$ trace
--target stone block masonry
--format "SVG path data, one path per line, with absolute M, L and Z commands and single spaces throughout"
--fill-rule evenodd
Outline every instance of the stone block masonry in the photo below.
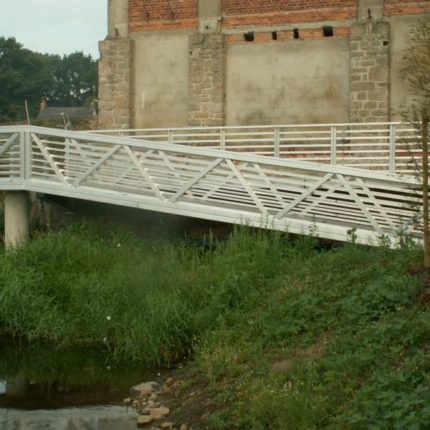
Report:
M 131 72 L 132 50 L 132 41 L 127 38 L 119 38 L 117 39 L 110 39 L 100 42 L 99 47 L 101 54 L 101 59 L 99 63 L 99 127 L 104 129 L 111 128 L 115 129 L 120 128 L 131 128 Z
M 199 33 L 190 35 L 189 70 L 189 126 L 222 126 L 225 122 L 225 76 L 226 72 L 225 39 L 224 35 L 220 33 Z
M 390 117 L 389 107 L 390 77 L 390 48 L 389 44 L 390 38 L 390 27 L 387 21 L 369 21 L 356 24 L 352 26 L 350 44 L 350 122 L 368 122 L 389 121 Z
M 367 122 L 397 119 L 396 114 L 409 100 L 407 84 L 398 76 L 410 36 L 409 29 L 424 14 L 430 12 L 430 0 L 109 0 L 109 28 L 108 39 L 100 43 L 101 54 L 99 87 L 100 126 L 104 128 L 206 126 L 263 124 L 302 122 Z

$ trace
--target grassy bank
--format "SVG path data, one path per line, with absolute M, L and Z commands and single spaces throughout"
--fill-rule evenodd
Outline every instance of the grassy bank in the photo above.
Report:
M 421 275 L 413 272 L 421 260 L 420 252 L 407 244 L 397 251 L 348 245 L 336 249 L 320 250 L 311 239 L 289 241 L 281 234 L 239 230 L 230 240 L 205 249 L 178 243 L 143 242 L 122 231 L 101 232 L 95 226 L 79 225 L 62 232 L 42 235 L 16 253 L 0 256 L 0 330 L 9 335 L 58 343 L 65 346 L 98 345 L 108 351 L 113 359 L 144 363 L 148 366 L 164 365 L 189 356 L 190 382 L 206 386 L 205 395 L 211 398 L 213 412 L 203 426 L 216 429 L 427 428 L 430 421 L 430 315 L 427 293 Z

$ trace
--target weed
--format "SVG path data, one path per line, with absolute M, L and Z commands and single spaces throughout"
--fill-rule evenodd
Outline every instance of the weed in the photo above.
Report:
M 240 228 L 224 243 L 212 243 L 209 249 L 175 243 L 139 241 L 127 232 L 115 229 L 104 232 L 92 225 L 81 224 L 61 232 L 43 234 L 16 252 L 0 256 L 0 328 L 2 332 L 34 342 L 47 341 L 70 347 L 89 345 L 103 349 L 110 359 L 143 363 L 147 366 L 163 365 L 192 356 L 193 375 L 202 375 L 218 405 L 208 424 L 214 429 L 294 429 L 429 428 L 429 309 L 418 300 L 421 288 L 418 278 L 409 274 L 421 259 L 420 251 L 405 238 L 400 249 L 360 247 L 353 243 L 327 250 L 317 249 L 314 240 L 300 239 L 293 241 L 282 234 Z

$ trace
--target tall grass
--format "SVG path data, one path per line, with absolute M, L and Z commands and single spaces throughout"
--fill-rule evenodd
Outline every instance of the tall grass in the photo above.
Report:
M 423 282 L 409 270 L 421 260 L 420 251 L 410 245 L 398 250 L 360 247 L 351 244 L 327 250 L 317 249 L 313 239 L 288 240 L 285 235 L 238 228 L 226 242 L 211 244 L 207 249 L 178 243 L 140 241 L 125 231 L 115 229 L 103 231 L 93 225 L 75 225 L 63 232 L 43 234 L 15 253 L 0 256 L 0 331 L 32 341 L 47 341 L 66 346 L 100 346 L 115 360 L 126 360 L 151 366 L 168 364 L 192 354 L 195 372 L 204 378 L 219 407 L 208 425 L 215 429 L 298 429 L 343 428 L 378 428 L 427 428 L 422 424 L 430 421 L 429 397 L 430 353 L 428 347 L 430 328 L 430 310 L 418 300 Z
M 215 246 L 215 251 L 206 251 L 199 247 L 175 243 L 139 241 L 126 231 L 118 230 L 102 232 L 94 224 L 77 225 L 60 232 L 42 234 L 15 252 L 0 256 L 0 327 L 3 332 L 16 337 L 23 337 L 31 341 L 49 341 L 65 346 L 76 344 L 97 344 L 111 352 L 113 358 L 142 362 L 148 365 L 161 365 L 188 356 L 202 333 L 218 324 L 221 315 L 227 315 L 257 289 L 262 287 L 266 278 L 274 276 L 278 270 L 282 257 L 279 245 L 280 237 L 237 233 L 234 240 Z
M 186 277 L 185 263 L 193 253 L 178 245 L 141 243 L 126 232 L 113 230 L 104 234 L 92 225 L 79 225 L 61 232 L 43 234 L 24 247 L 13 253 L 2 256 L 0 266 L 0 326 L 5 333 L 17 337 L 23 337 L 31 341 L 38 340 L 54 342 L 66 346 L 77 344 L 97 344 L 111 352 L 114 358 L 140 361 L 152 365 L 171 361 L 187 352 L 194 330 L 192 322 L 186 317 L 192 313 L 193 301 L 193 291 L 198 285 Z

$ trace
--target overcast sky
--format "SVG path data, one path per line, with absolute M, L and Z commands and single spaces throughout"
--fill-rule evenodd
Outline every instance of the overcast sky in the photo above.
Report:
M 82 51 L 86 54 L 90 54 L 95 58 L 99 58 L 98 47 L 98 41 L 105 39 L 107 32 L 107 0 L 0 0 L 0 36 L 7 37 L 14 37 L 27 48 L 41 53 L 64 54 L 69 54 L 76 51 Z

